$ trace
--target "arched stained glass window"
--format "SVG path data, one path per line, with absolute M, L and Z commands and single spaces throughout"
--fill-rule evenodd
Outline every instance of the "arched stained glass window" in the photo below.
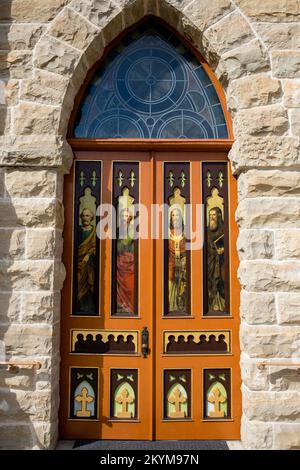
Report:
M 191 51 L 179 39 L 176 35 L 152 19 L 124 37 L 122 41 L 112 50 L 98 68 L 80 104 L 74 129 L 74 136 L 80 138 L 135 138 L 172 139 L 223 139 L 228 137 L 227 126 L 219 98 L 209 77 L 201 64 Z

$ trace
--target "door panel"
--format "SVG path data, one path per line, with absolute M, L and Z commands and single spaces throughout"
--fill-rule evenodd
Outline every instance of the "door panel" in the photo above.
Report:
M 155 368 L 156 378 L 156 413 L 155 417 L 156 429 L 155 439 L 217 439 L 238 439 L 240 430 L 240 395 L 238 328 L 238 308 L 237 297 L 238 287 L 236 275 L 236 229 L 233 223 L 229 227 L 230 233 L 229 258 L 233 264 L 230 283 L 232 300 L 230 315 L 214 317 L 204 316 L 203 275 L 203 246 L 191 251 L 191 273 L 190 277 L 191 301 L 191 315 L 183 318 L 163 316 L 163 298 L 167 290 L 160 261 L 164 258 L 164 242 L 160 239 L 155 241 L 156 250 L 155 277 L 156 292 L 155 333 L 157 339 Z M 190 162 L 190 191 L 192 219 L 195 223 L 196 211 L 195 203 L 202 203 L 202 191 L 203 177 L 202 173 L 203 161 L 210 161 L 203 155 L 188 153 L 180 153 L 174 161 Z M 172 416 L 166 419 L 164 405 L 167 399 L 164 381 L 164 372 L 173 370 L 191 371 L 190 397 L 186 401 L 184 396 L 187 377 L 182 373 L 182 380 L 177 380 L 175 374 L 171 375 L 171 380 L 178 385 L 175 395 L 169 397 L 172 401 L 177 400 L 177 413 L 169 412 Z M 156 153 L 156 203 L 162 203 L 164 196 L 164 184 L 169 184 L 164 171 L 174 160 L 174 154 Z M 225 337 L 223 346 L 205 345 L 206 351 L 201 350 L 195 351 L 201 335 L 206 337 L 206 344 L 213 333 L 216 338 L 223 332 Z M 173 354 L 166 354 L 163 338 L 165 331 L 177 339 L 173 344 Z M 183 418 L 185 402 L 190 401 L 191 410 L 187 418 Z M 235 194 L 235 180 L 229 176 L 230 194 Z M 234 208 L 235 201 L 231 200 L 229 205 L 231 220 L 234 220 Z M 204 375 L 215 378 L 212 384 L 204 383 Z M 221 402 L 227 393 L 227 416 Z M 178 338 L 181 334 L 184 338 L 182 346 L 178 345 Z M 194 336 L 189 347 L 188 335 Z M 208 403 L 205 397 L 209 397 L 214 403 Z M 214 382 L 222 384 L 211 388 Z M 233 406 L 232 396 L 236 397 Z M 218 161 L 217 154 L 214 161 Z
M 153 351 L 152 316 L 153 307 L 152 302 L 152 243 L 150 237 L 139 241 L 138 278 L 138 315 L 134 317 L 125 316 L 119 317 L 112 315 L 112 240 L 108 238 L 96 241 L 100 244 L 100 287 L 99 291 L 100 316 L 72 316 L 71 294 L 72 290 L 71 273 L 71 264 L 74 227 L 69 219 L 69 213 L 76 204 L 72 199 L 76 183 L 74 169 L 66 179 L 65 186 L 66 223 L 64 234 L 65 243 L 64 262 L 67 268 L 67 276 L 62 299 L 62 328 L 63 332 L 62 351 L 61 404 L 61 435 L 67 438 L 120 439 L 152 439 L 152 356 L 146 360 L 141 355 L 141 334 L 143 327 L 147 326 L 149 333 L 151 351 Z M 112 199 L 113 173 L 113 162 L 123 162 L 129 165 L 135 161 L 139 167 L 139 175 L 135 175 L 136 179 L 135 184 L 139 184 L 140 202 L 148 208 L 153 198 L 152 164 L 149 153 L 131 153 L 126 155 L 122 153 L 78 152 L 76 160 L 102 161 L 102 203 L 111 205 Z M 97 374 L 98 370 L 98 396 L 94 397 L 87 375 Z M 81 385 L 77 390 L 72 390 L 71 375 L 75 368 L 73 375 L 79 374 Z M 98 400 L 97 416 L 93 417 L 91 407 Z M 81 368 L 89 366 L 87 374 Z M 74 339 L 69 337 L 73 330 Z M 92 403 L 86 404 L 88 398 Z M 147 259 L 147 264 L 141 261 Z
M 74 236 L 79 217 L 78 194 L 85 195 L 83 184 L 79 193 L 76 188 L 84 181 L 85 174 L 76 173 L 76 164 L 65 182 L 65 200 L 64 261 L 67 272 L 62 298 L 62 356 L 60 421 L 61 437 L 89 439 L 239 439 L 241 411 L 238 328 L 238 294 L 236 241 L 237 229 L 234 219 L 236 204 L 236 180 L 232 177 L 228 162 L 228 176 L 216 182 L 219 161 L 223 174 L 227 158 L 225 153 L 197 152 L 89 152 L 76 152 L 76 161 L 101 162 L 101 202 L 107 204 L 125 201 L 117 197 L 137 197 L 151 215 L 151 205 L 169 202 L 171 214 L 175 204 L 191 203 L 190 216 L 183 223 L 191 222 L 193 231 L 197 230 L 196 219 L 208 228 L 208 199 L 213 193 L 202 190 L 205 183 L 219 189 L 210 206 L 214 210 L 217 204 L 222 209 L 222 185 L 228 184 L 228 199 L 224 221 L 228 235 L 228 280 L 226 284 L 227 294 L 222 295 L 222 285 L 218 295 L 220 309 L 216 308 L 214 314 L 206 315 L 208 302 L 205 292 L 205 255 L 201 237 L 198 245 L 184 259 L 185 242 L 171 235 L 172 243 L 163 239 L 163 216 L 160 212 L 159 238 L 151 239 L 151 222 L 148 227 L 149 236 L 138 239 L 138 279 L 135 283 L 137 314 L 117 313 L 116 302 L 121 302 L 122 295 L 133 282 L 132 276 L 118 277 L 117 269 L 128 272 L 128 250 L 122 258 L 125 244 L 116 245 L 110 238 L 97 240 L 99 255 L 99 316 L 74 314 L 74 289 L 79 287 L 72 277 L 74 254 L 79 256 L 78 237 Z M 142 332 L 145 326 L 149 332 L 149 351 L 145 358 L 142 353 Z M 216 249 L 225 246 L 222 235 L 212 239 Z M 138 192 L 133 192 L 131 184 L 138 184 Z M 203 204 L 205 208 L 199 212 L 195 204 Z M 166 314 L 171 304 L 173 310 L 171 316 Z M 227 299 L 226 309 L 221 295 Z M 69 217 L 77 210 L 77 217 Z M 121 290 L 116 298 L 116 287 Z M 178 276 L 184 280 L 177 283 Z M 133 167 L 135 173 L 131 179 Z

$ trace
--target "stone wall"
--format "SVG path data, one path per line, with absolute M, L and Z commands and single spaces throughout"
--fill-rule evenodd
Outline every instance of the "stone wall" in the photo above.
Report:
M 57 412 L 59 401 L 59 340 L 60 294 L 64 277 L 64 268 L 61 262 L 63 217 L 62 206 L 62 175 L 69 170 L 73 155 L 65 139 L 67 126 L 74 99 L 87 72 L 101 55 L 105 46 L 121 31 L 150 12 L 161 17 L 192 41 L 215 71 L 225 90 L 234 125 L 235 142 L 230 155 L 234 172 L 238 175 L 239 203 L 236 217 L 240 230 L 238 245 L 240 260 L 239 276 L 241 285 L 241 358 L 243 403 L 242 440 L 245 448 L 300 448 L 300 380 L 295 368 L 271 365 L 259 371 L 256 364 L 263 360 L 278 362 L 300 361 L 300 160 L 299 156 L 300 102 L 300 2 L 295 0 L 2 0 L 0 10 L 0 199 L 1 211 L 0 280 L 0 353 L 6 358 L 26 357 L 41 361 L 42 367 L 38 372 L 22 368 L 17 375 L 0 370 L 0 445 L 4 448 L 53 448 L 57 437 Z

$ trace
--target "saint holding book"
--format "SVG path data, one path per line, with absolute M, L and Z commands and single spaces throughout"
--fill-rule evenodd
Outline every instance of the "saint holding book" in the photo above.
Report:
M 222 212 L 219 207 L 212 207 L 209 212 L 209 217 L 207 230 L 208 250 L 208 303 L 209 311 L 225 311 L 225 286 L 224 281 L 225 277 L 224 258 L 224 229 L 223 225 Z

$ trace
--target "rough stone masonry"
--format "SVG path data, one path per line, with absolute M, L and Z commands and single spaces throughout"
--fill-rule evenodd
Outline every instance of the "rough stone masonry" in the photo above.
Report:
M 2 0 L 0 8 L 0 186 L 1 241 L 0 248 L 0 355 L 6 359 L 24 357 L 40 361 L 43 367 L 39 371 L 23 368 L 16 375 L 0 369 L 0 447 L 5 448 L 43 449 L 55 447 L 58 433 L 60 292 L 64 281 L 64 267 L 61 263 L 63 218 L 63 175 L 69 170 L 73 156 L 66 140 L 66 131 L 74 99 L 89 69 L 100 57 L 105 46 L 124 29 L 150 13 L 164 19 L 192 42 L 212 67 L 224 88 L 233 121 L 235 140 L 230 157 L 238 181 L 239 201 L 236 217 L 239 228 L 238 250 L 240 259 L 239 276 L 241 287 L 240 329 L 243 412 L 241 433 L 243 447 L 250 449 L 300 449 L 300 380 L 296 368 L 272 366 L 259 370 L 256 364 L 262 360 L 300 363 L 300 4 L 297 0 Z

